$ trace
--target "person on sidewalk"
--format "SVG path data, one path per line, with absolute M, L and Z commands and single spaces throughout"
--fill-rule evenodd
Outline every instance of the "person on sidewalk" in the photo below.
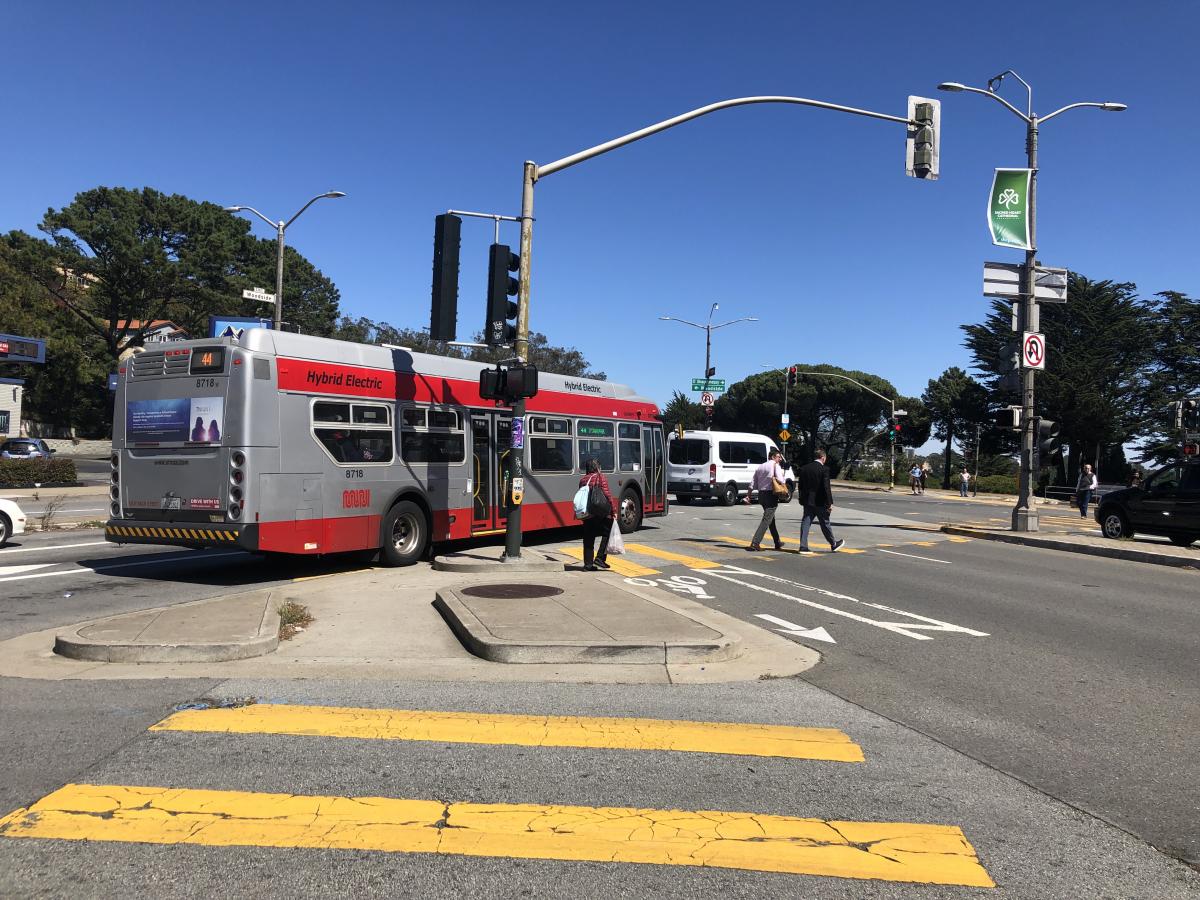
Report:
M 752 551 L 761 551 L 760 542 L 769 527 L 776 551 L 782 549 L 782 543 L 775 521 L 780 496 L 786 496 L 787 490 L 780 461 L 782 454 L 777 450 L 772 449 L 768 455 L 768 460 L 757 467 L 752 478 L 751 487 L 752 491 L 757 491 L 759 503 L 762 507 L 762 516 L 748 549 Z
M 968 496 L 968 489 L 971 476 L 966 467 L 964 465 L 961 469 L 959 477 L 960 477 L 960 496 L 964 498 Z
M 809 551 L 808 539 L 810 528 L 814 519 L 818 521 L 823 534 L 830 545 L 831 552 L 837 552 L 844 544 L 844 540 L 836 539 L 830 527 L 829 518 L 833 506 L 829 472 L 825 465 L 826 455 L 824 448 L 819 448 L 813 461 L 800 468 L 798 472 L 798 488 L 800 501 L 803 506 L 803 514 L 801 530 L 801 551 Z
M 1090 464 L 1084 464 L 1077 483 L 1076 495 L 1077 503 L 1082 518 L 1087 518 L 1088 512 L 1088 506 L 1094 493 L 1098 487 L 1098 482 Z
M 911 493 L 915 495 L 919 494 L 921 490 L 921 468 L 915 462 L 909 471 Z
M 924 494 L 926 487 L 928 477 L 932 469 L 931 465 L 926 461 L 921 464 L 919 479 L 920 485 L 920 493 Z
M 586 474 L 580 479 L 579 487 L 598 487 L 608 502 L 608 511 L 606 515 L 589 515 L 583 522 L 583 554 L 584 570 L 589 571 L 612 568 L 607 562 L 607 549 L 612 525 L 616 510 L 616 506 L 606 477 L 603 473 L 598 459 L 592 458 L 586 463 Z M 594 548 L 597 536 L 600 540 L 598 551 Z

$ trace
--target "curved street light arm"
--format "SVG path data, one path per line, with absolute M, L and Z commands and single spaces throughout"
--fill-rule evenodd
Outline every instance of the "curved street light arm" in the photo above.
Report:
M 1033 117 L 1032 102 L 1032 86 L 1022 78 L 1019 74 L 1012 70 L 1006 70 L 988 81 L 988 87 L 991 92 L 994 83 L 997 87 L 1001 83 L 1004 77 L 1011 75 L 1015 78 L 1026 88 L 1027 94 L 1027 108 L 1026 115 L 1029 119 Z
M 722 323 L 722 324 L 707 326 L 714 330 L 725 327 L 729 325 L 745 321 L 758 321 L 758 317 L 744 317 Z
M 717 111 L 738 106 L 767 103 L 784 103 L 808 106 L 837 111 L 909 125 L 909 120 L 905 118 L 811 99 L 785 96 L 754 96 L 721 101 L 690 111 L 544 165 L 538 166 L 535 171 L 535 180 L 562 170 L 584 161 L 699 117 Z
M 1002 97 L 990 91 L 964 85 L 960 90 L 964 91 L 979 94 L 990 98 L 1002 104 L 1027 124 L 1031 123 L 1031 116 L 1028 116 Z
M 326 192 L 312 198 L 294 215 L 282 226 L 285 231 L 288 227 L 316 201 L 323 198 L 330 197 L 332 192 Z
M 235 207 L 226 207 L 226 210 L 231 212 L 244 211 L 248 211 L 253 213 L 266 222 L 274 228 L 278 229 L 280 223 L 272 220 L 253 207 L 245 206 L 239 206 Z
M 807 370 L 798 370 L 796 374 L 805 375 L 812 375 L 839 378 L 850 382 L 890 404 L 894 411 L 895 405 L 894 399 L 889 398 L 853 379 L 846 376 L 833 373 L 819 372 Z
M 677 318 L 668 316 L 660 316 L 659 319 L 665 321 L 674 321 L 702 329 L 706 329 L 708 326 Z
M 1076 102 L 1063 107 L 1039 119 L 1039 124 L 1044 123 L 1064 112 L 1079 107 L 1094 107 L 1104 109 L 1112 108 L 1109 104 L 1098 102 Z

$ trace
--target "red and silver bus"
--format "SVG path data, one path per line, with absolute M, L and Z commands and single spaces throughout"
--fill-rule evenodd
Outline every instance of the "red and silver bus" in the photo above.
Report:
M 664 435 L 657 405 L 625 385 L 541 372 L 538 395 L 527 401 L 522 450 L 512 451 L 512 411 L 479 397 L 479 363 L 403 350 L 253 328 L 236 337 L 174 343 L 129 357 L 120 367 L 114 421 L 108 541 L 196 546 L 235 546 L 250 551 L 307 554 L 379 551 L 384 563 L 404 566 L 422 558 L 431 544 L 505 531 L 506 455 L 522 452 L 524 474 L 523 531 L 575 525 L 572 499 L 587 459 L 598 458 L 620 503 L 619 524 L 626 533 L 639 527 L 643 517 L 667 514 Z

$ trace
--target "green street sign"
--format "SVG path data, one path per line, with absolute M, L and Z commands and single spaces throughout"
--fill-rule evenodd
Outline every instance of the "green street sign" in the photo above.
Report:
M 1001 246 L 1027 250 L 1031 250 L 1029 210 L 1028 200 L 1032 169 L 996 169 L 988 205 L 988 222 L 993 244 Z
M 726 392 L 726 383 L 724 379 L 715 379 L 693 378 L 691 388 L 693 392 Z

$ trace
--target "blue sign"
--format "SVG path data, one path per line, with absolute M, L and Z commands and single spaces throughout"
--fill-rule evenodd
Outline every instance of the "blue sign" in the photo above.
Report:
M 244 317 L 211 315 L 209 325 L 209 337 L 216 338 L 227 336 L 238 337 L 242 331 L 252 328 L 262 328 L 271 329 L 273 323 L 271 319 L 256 317 Z
M 511 448 L 517 450 L 523 449 L 524 445 L 524 421 L 523 417 L 514 417 L 511 422 Z
M 119 379 L 118 373 L 110 373 L 108 376 L 108 389 L 110 392 L 114 392 L 118 389 Z

